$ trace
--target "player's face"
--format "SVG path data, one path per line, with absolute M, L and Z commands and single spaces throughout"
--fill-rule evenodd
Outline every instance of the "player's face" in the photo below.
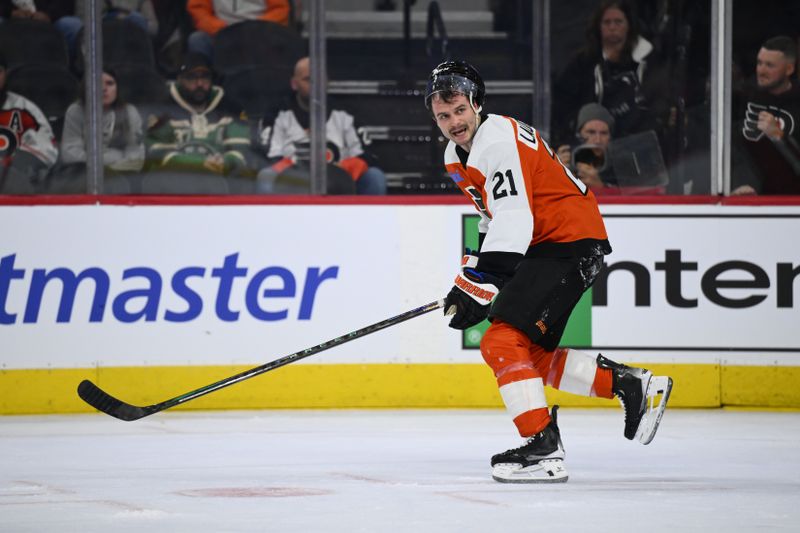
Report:
M 606 149 L 610 141 L 610 131 L 607 123 L 601 120 L 589 120 L 584 124 L 579 133 L 585 143 L 599 146 Z
M 472 140 L 477 128 L 477 120 L 476 113 L 466 96 L 459 94 L 448 102 L 445 101 L 435 94 L 431 101 L 431 108 L 435 122 L 445 137 L 463 147 L 470 147 Z
M 768 91 L 780 87 L 786 83 L 794 71 L 794 66 L 781 51 L 774 51 L 761 48 L 758 54 L 756 67 L 757 83 L 760 89 Z
M 628 29 L 628 21 L 623 11 L 615 7 L 611 7 L 606 10 L 601 19 L 600 27 L 602 43 L 608 45 L 620 44 L 624 42 L 627 37 Z

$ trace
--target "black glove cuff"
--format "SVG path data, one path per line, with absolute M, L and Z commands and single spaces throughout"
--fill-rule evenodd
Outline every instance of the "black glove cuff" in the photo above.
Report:
M 524 257 L 524 254 L 509 252 L 482 252 L 479 257 L 478 263 L 475 270 L 492 274 L 506 281 L 513 276 L 518 265 Z

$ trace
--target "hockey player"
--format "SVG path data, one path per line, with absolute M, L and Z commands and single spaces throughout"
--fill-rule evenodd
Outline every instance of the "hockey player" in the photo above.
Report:
M 594 280 L 611 248 L 595 197 L 589 189 L 567 169 L 535 129 L 513 118 L 483 113 L 485 86 L 476 68 L 463 61 L 447 61 L 433 69 L 426 88 L 425 103 L 442 133 L 449 141 L 444 158 L 448 173 L 480 213 L 478 254 L 468 252 L 445 302 L 445 314 L 453 316 L 449 326 L 463 331 L 488 317 L 492 321 L 481 342 L 481 355 L 494 372 L 502 398 L 521 436 L 526 439 L 523 446 L 492 456 L 493 478 L 499 482 L 565 482 L 569 476 L 563 464 L 564 452 L 556 419 L 557 405 L 548 412 L 543 385 L 576 394 L 621 399 L 625 413 L 625 438 L 648 444 L 654 436 L 671 390 L 671 378 L 654 376 L 646 369 L 628 367 L 605 358 L 558 346 L 571 311 Z

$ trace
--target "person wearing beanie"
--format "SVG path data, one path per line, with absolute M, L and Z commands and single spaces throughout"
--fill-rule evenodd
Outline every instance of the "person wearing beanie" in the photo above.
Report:
M 609 111 L 600 104 L 593 102 L 581 107 L 577 116 L 575 137 L 577 141 L 577 147 L 566 144 L 559 146 L 557 153 L 562 162 L 570 168 L 577 177 L 593 190 L 597 194 L 606 194 L 612 186 L 616 185 L 616 180 L 607 157 L 607 152 L 612 136 L 615 120 Z
M 0 193 L 34 193 L 42 182 L 44 175 L 56 163 L 58 152 L 51 126 L 44 114 L 35 103 L 21 95 L 7 90 L 7 60 L 0 51 Z
M 615 121 L 612 115 L 606 108 L 599 104 L 594 102 L 592 102 L 585 105 L 579 110 L 576 127 L 576 133 L 579 133 L 586 123 L 593 120 L 599 120 L 606 123 L 611 131 L 613 130 Z

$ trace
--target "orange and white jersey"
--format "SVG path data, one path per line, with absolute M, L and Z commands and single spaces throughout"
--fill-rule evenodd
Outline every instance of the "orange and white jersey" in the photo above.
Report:
M 450 176 L 458 186 L 475 204 L 481 216 L 478 232 L 485 234 L 480 252 L 507 252 L 537 256 L 565 257 L 610 254 L 606 231 L 593 193 L 563 165 L 555 153 L 532 127 L 509 117 L 491 114 L 486 116 L 475 134 L 470 152 L 464 150 L 451 141 L 445 150 L 445 165 Z

